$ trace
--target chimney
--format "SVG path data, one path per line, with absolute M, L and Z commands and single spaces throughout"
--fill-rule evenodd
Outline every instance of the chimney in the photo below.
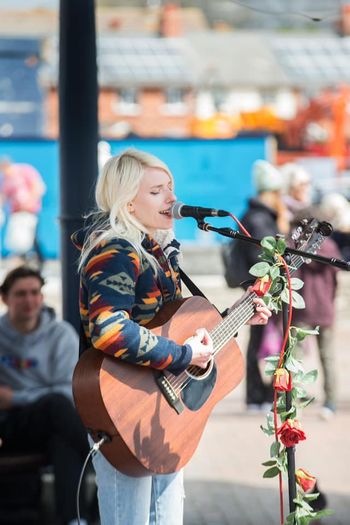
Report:
M 161 11 L 160 18 L 159 32 L 161 37 L 177 37 L 182 36 L 183 32 L 182 13 L 182 9 L 178 4 L 173 2 L 169 2 L 164 5 Z
M 341 15 L 340 28 L 340 32 L 342 36 L 349 36 L 350 34 L 350 3 L 346 4 L 341 7 Z

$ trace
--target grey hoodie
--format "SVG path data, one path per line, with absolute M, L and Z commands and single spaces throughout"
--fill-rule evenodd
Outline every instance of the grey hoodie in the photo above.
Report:
M 28 404 L 49 393 L 60 392 L 72 399 L 72 373 L 78 358 L 78 337 L 72 326 L 68 322 L 56 320 L 54 311 L 50 308 L 44 307 L 41 313 L 39 325 L 35 330 L 27 334 L 21 334 L 11 325 L 7 314 L 0 317 L 0 385 L 11 387 L 14 391 L 13 404 L 16 406 Z

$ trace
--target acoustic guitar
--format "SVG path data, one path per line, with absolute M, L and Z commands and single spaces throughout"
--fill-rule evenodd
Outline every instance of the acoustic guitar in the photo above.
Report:
M 224 318 L 205 298 L 196 296 L 166 304 L 147 327 L 155 334 L 172 339 L 181 344 L 192 335 L 197 327 L 205 326 L 213 339 L 214 350 L 213 357 L 206 370 L 191 365 L 183 372 L 177 376 L 165 371 L 157 371 L 151 368 L 130 364 L 92 348 L 85 350 L 81 356 L 75 369 L 73 379 L 73 393 L 77 409 L 84 424 L 95 442 L 103 436 L 108 436 L 109 442 L 102 444 L 101 451 L 108 461 L 120 471 L 131 476 L 144 476 L 153 473 L 169 473 L 177 471 L 185 466 L 195 452 L 209 416 L 214 406 L 240 383 L 244 374 L 244 360 L 234 337 L 242 326 L 255 314 L 253 299 L 258 296 L 252 291 Z M 325 230 L 316 220 L 317 226 L 308 226 L 306 249 L 308 253 L 314 253 L 320 245 L 325 235 Z M 298 268 L 305 261 L 301 256 L 292 255 L 290 266 L 292 271 Z

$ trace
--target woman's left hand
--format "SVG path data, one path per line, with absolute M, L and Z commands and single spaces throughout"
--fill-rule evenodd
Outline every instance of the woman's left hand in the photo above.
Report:
M 268 307 L 267 307 L 262 299 L 258 297 L 257 297 L 253 299 L 253 301 L 255 305 L 255 309 L 256 313 L 254 315 L 246 324 L 251 325 L 266 325 L 268 321 L 272 314 Z
M 263 325 L 267 324 L 268 320 L 272 314 L 269 308 L 265 304 L 261 297 L 255 297 L 253 300 L 255 307 L 255 313 L 246 324 L 251 325 Z M 250 295 L 253 291 L 253 287 L 251 285 L 246 291 L 242 297 L 229 309 L 227 313 L 229 313 L 237 306 L 244 301 L 245 298 Z

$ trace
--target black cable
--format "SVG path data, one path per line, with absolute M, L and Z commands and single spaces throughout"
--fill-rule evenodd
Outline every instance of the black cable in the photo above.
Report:
M 300 16 L 308 19 L 314 22 L 321 22 L 329 18 L 339 18 L 339 10 L 331 9 L 325 10 L 330 12 L 328 15 L 322 16 L 313 16 L 306 13 L 302 11 L 296 10 L 292 10 L 274 11 L 264 9 L 249 5 L 238 0 L 231 0 L 231 2 L 241 7 L 264 14 L 278 16 L 292 15 L 293 16 Z M 338 0 L 338 9 L 341 5 Z
M 100 448 L 105 442 L 108 442 L 112 439 L 107 435 L 103 435 L 100 440 L 93 445 L 88 454 L 84 462 L 81 472 L 78 484 L 76 496 L 76 509 L 78 525 L 80 525 L 80 491 L 82 482 L 85 472 L 87 466 L 90 459 L 98 452 Z

